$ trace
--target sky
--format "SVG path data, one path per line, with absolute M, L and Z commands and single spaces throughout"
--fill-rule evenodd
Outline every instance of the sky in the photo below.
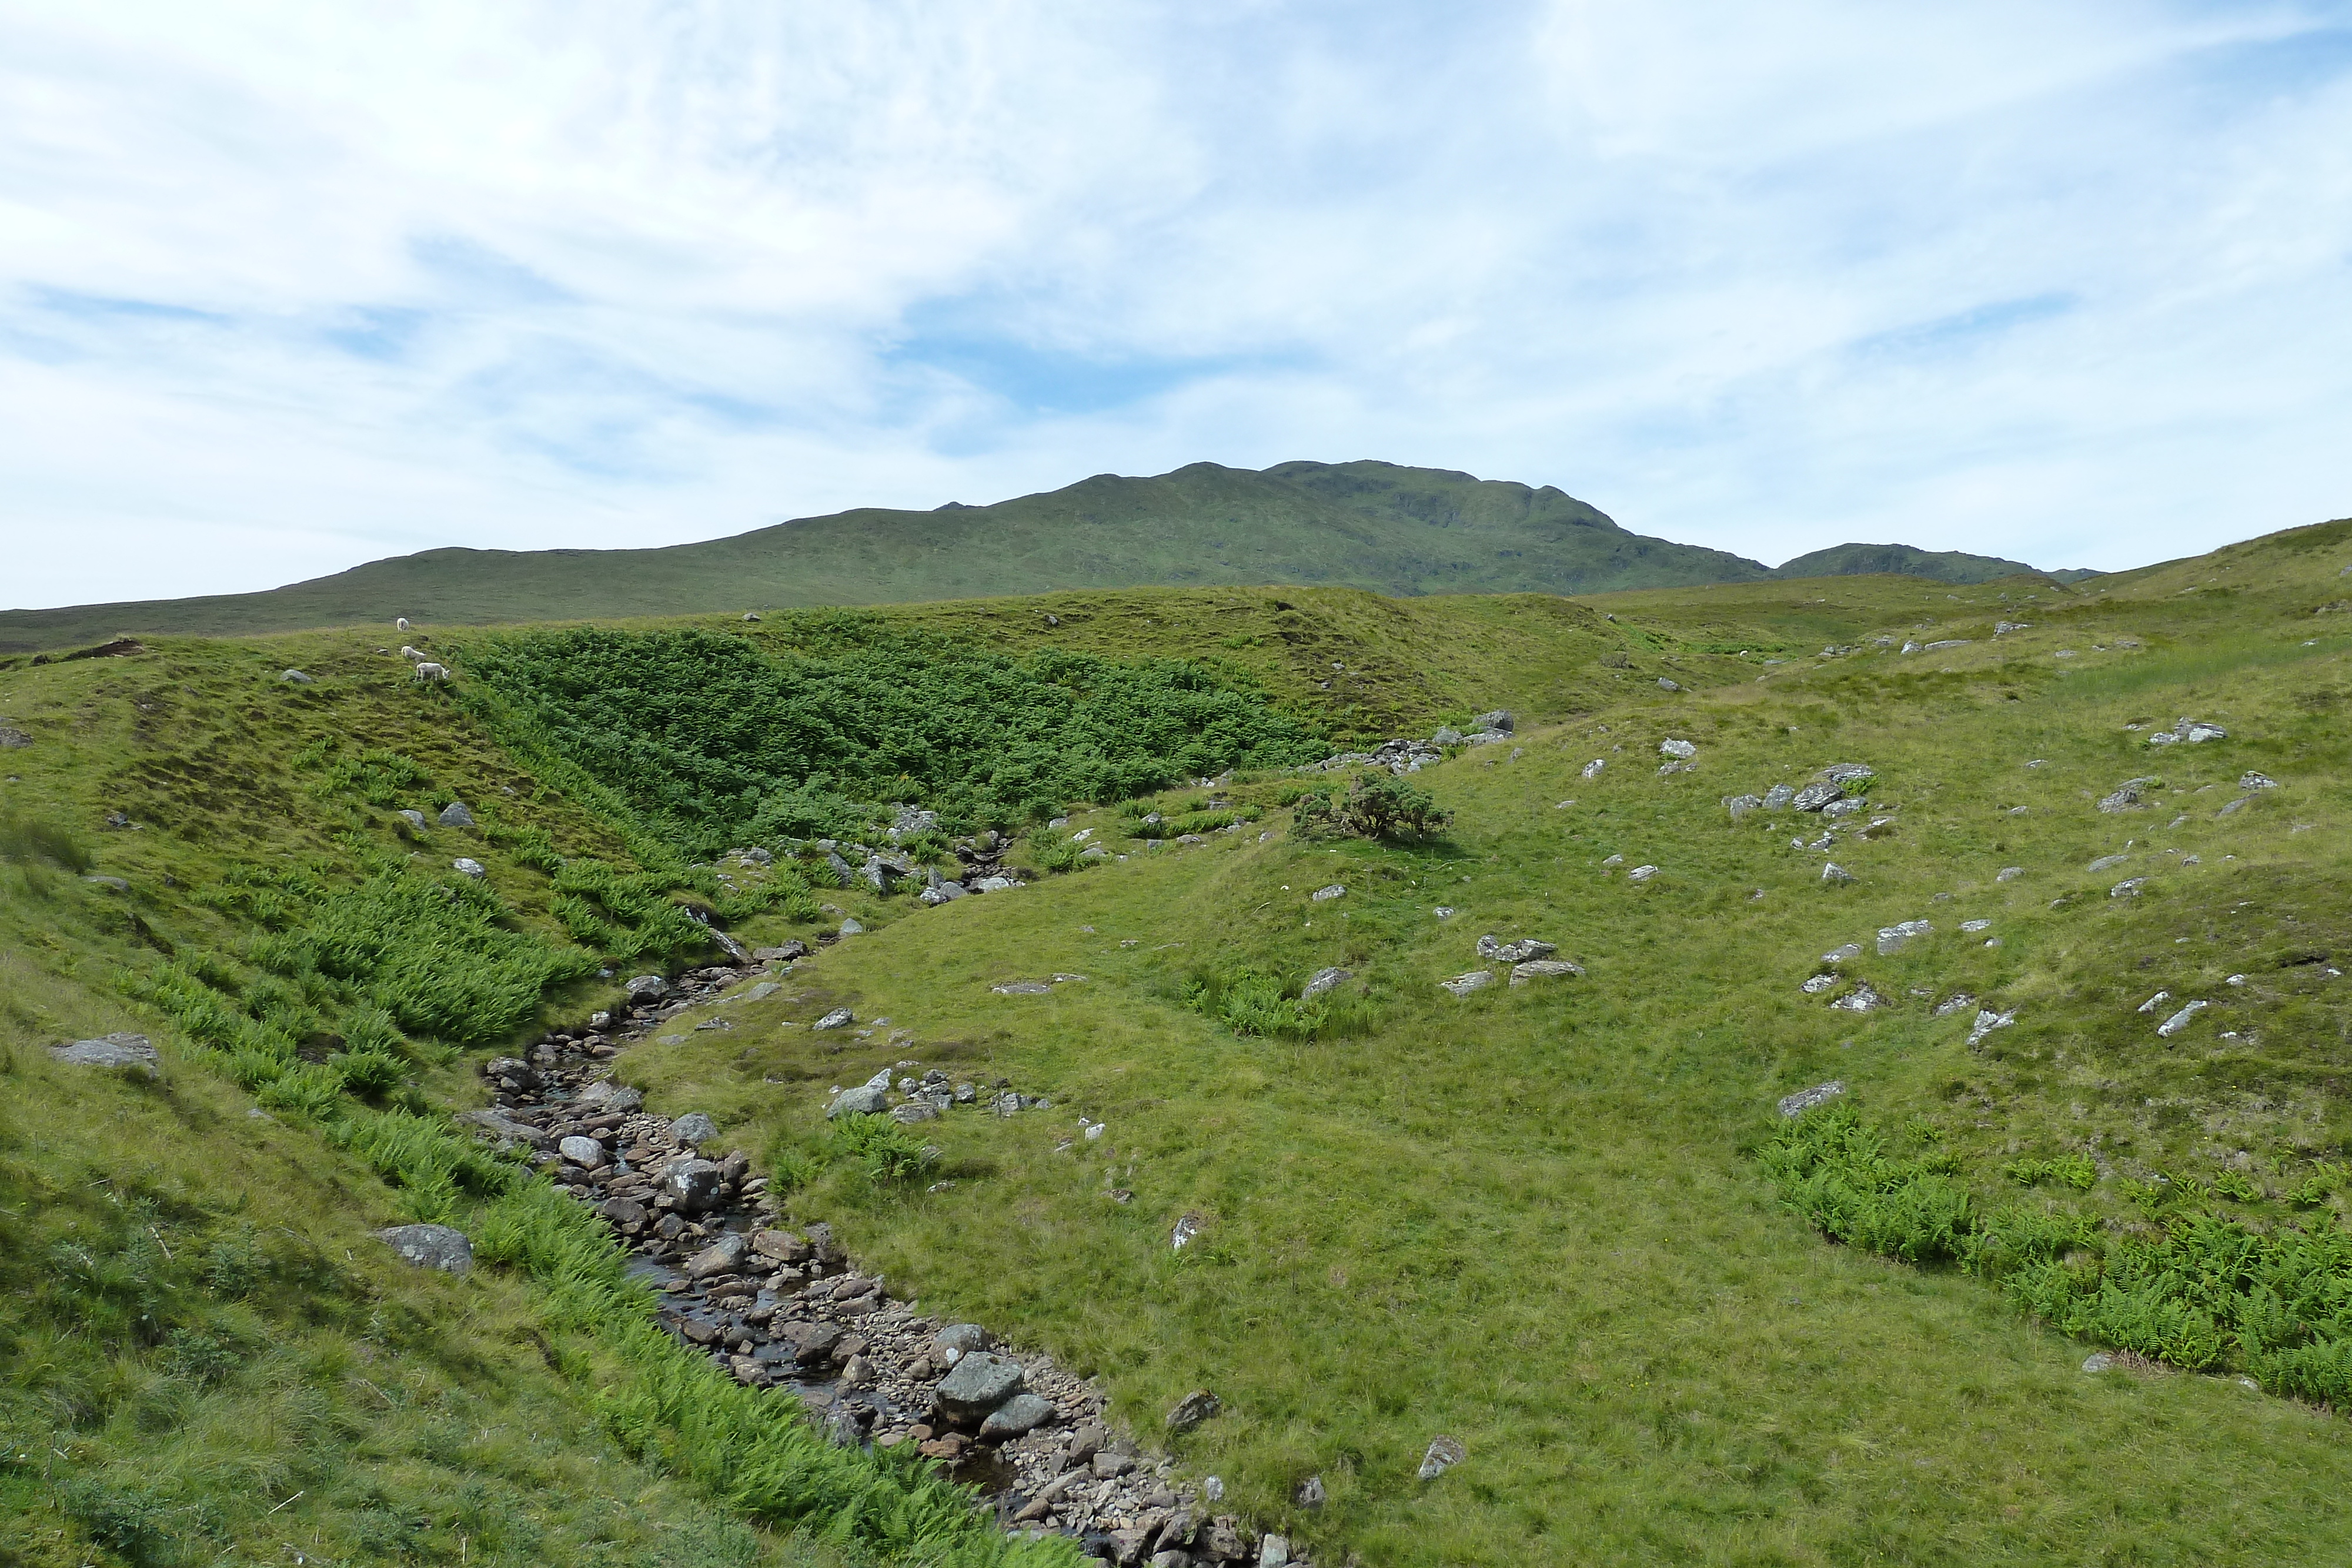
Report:
M 238 1 L 0 7 L 0 608 L 257 590 L 428 547 L 632 547 L 713 538 L 850 507 L 982 503 L 1111 473 L 1372 457 L 1561 487 L 1637 531 L 1777 561 L 1847 539 L 1964 549 L 2059 567 L 2124 568 L 2352 513 L 2352 5 L 1648 1 L 1644 4 L 868 3 L 395 1 L 362 7 Z

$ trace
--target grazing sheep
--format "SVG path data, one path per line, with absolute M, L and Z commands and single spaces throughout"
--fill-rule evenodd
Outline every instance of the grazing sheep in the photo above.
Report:
M 417 664 L 415 671 L 415 679 L 419 682 L 433 681 L 445 682 L 449 679 L 449 672 L 443 664 L 425 661 Z
M 419 650 L 412 646 L 404 644 L 399 651 L 402 657 L 414 663 L 423 659 L 424 655 Z
M 412 629 L 410 621 L 404 617 L 398 617 L 395 621 L 395 630 L 404 633 L 408 632 Z

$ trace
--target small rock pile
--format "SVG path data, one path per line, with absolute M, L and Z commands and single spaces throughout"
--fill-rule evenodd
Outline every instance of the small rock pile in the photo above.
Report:
M 1335 771 L 1361 767 L 1378 767 L 1402 777 L 1444 759 L 1445 747 L 1461 745 L 1487 745 L 1512 740 L 1516 717 L 1507 710 L 1495 710 L 1474 718 L 1467 732 L 1443 726 L 1428 739 L 1391 738 L 1371 751 L 1339 754 L 1301 769 L 1309 772 Z
M 711 1159 L 719 1130 L 699 1112 L 672 1120 L 646 1112 L 640 1092 L 614 1083 L 606 1061 L 678 1011 L 709 1000 L 759 972 L 712 967 L 674 981 L 639 976 L 619 1017 L 599 1013 L 592 1029 L 552 1030 L 521 1058 L 500 1058 L 484 1065 L 493 1103 L 460 1118 L 503 1146 L 526 1145 L 550 1178 L 599 1213 L 636 1256 L 629 1271 L 656 1290 L 662 1326 L 744 1385 L 801 1400 L 834 1443 L 913 1448 L 979 1490 L 1006 1528 L 1076 1536 L 1089 1553 L 1119 1564 L 1172 1568 L 1234 1563 L 1298 1563 L 1281 1536 L 1262 1536 L 1232 1515 L 1211 1511 L 1223 1492 L 1214 1477 L 1196 1488 L 1108 1425 L 1101 1391 L 1044 1356 L 1010 1353 L 978 1325 L 928 1319 L 848 1259 L 824 1222 L 789 1226 L 741 1150 Z M 936 1071 L 905 1083 L 906 1100 L 892 1113 L 980 1098 Z M 387 1238 L 434 1266 L 452 1267 L 461 1235 L 454 1239 Z M 1171 1413 L 1171 1430 L 1187 1430 L 1215 1412 L 1215 1399 L 1202 1391 Z M 1006 1093 L 989 1102 L 998 1114 L 1050 1103 Z

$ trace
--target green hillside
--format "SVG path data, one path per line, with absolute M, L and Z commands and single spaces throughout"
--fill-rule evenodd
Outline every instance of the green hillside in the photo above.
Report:
M 1773 576 L 1787 579 L 1809 579 L 1838 575 L 1906 575 L 1957 584 L 1982 583 L 2013 576 L 2040 574 L 2039 570 L 2021 562 L 1955 551 L 1929 551 L 1905 545 L 1872 545 L 1849 543 L 1801 555 L 1775 569 Z M 2064 570 L 2045 574 L 2060 583 L 2075 583 L 2100 573 L 2084 570 Z
M 685 1563 L 1068 1560 L 960 1512 L 905 1450 L 835 1449 L 646 1324 L 610 1244 L 539 1176 L 456 1138 L 446 1114 L 481 1103 L 475 1064 L 616 998 L 621 976 L 703 962 L 705 916 L 754 945 L 864 926 L 617 1059 L 662 1114 L 707 1111 L 803 1224 L 821 1219 L 899 1291 L 1096 1378 L 1128 1429 L 1318 1563 L 2265 1563 L 2342 1559 L 2352 1376 L 2352 999 L 2347 1001 L 2352 521 L 2076 585 L 1852 575 L 1549 598 L 1181 587 L 772 614 L 429 632 L 456 681 L 418 686 L 373 629 L 225 641 L 160 636 L 103 656 L 0 668 L 0 1556 L 41 1563 L 239 1560 Z M 1350 837 L 1316 808 L 1351 775 L 1289 771 L 1291 755 L 1459 723 L 1498 705 L 1517 715 L 1509 742 L 1457 747 L 1402 781 L 1451 820 L 1430 836 Z M 841 875 L 806 832 L 872 836 L 906 804 L 943 813 L 906 852 L 953 874 L 961 834 L 1002 829 L 1026 886 L 931 906 Z M 1052 1100 L 1005 1116 L 959 1104 L 900 1150 L 824 1119 L 832 1087 L 930 1067 Z M 366 1231 L 425 1217 L 468 1228 L 481 1262 L 461 1279 L 402 1267 Z M 52 1064 L 48 1044 L 126 1029 L 157 1041 L 160 1083 Z M 1874 769 L 1837 818 L 1729 803 L 1836 764 Z M 1511 983 L 1483 936 L 1546 941 L 1580 967 Z M 698 857 L 749 838 L 776 857 L 767 875 Z M 1198 1387 L 1222 1413 L 1176 1437 L 1162 1417 Z M 1416 1472 L 1441 1434 L 1466 1456 L 1433 1479 Z M 1784 1120 L 1780 1097 L 1834 1081 L 1823 1105 Z M 770 810 L 783 793 L 848 820 Z

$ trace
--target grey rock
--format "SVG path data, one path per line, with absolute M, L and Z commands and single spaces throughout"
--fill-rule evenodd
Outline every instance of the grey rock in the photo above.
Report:
M 0 749 L 21 748 L 32 746 L 32 737 L 26 732 L 6 725 L 0 725 Z
M 815 1021 L 811 1027 L 814 1030 L 828 1030 L 848 1027 L 856 1021 L 852 1009 L 845 1007 L 831 1010 Z
M 1632 868 L 1627 873 L 1628 880 L 1636 883 L 1646 883 L 1660 874 L 1661 868 L 1654 864 L 1645 864 Z
M 1817 995 L 1832 988 L 1841 982 L 1842 976 L 1832 973 L 1812 975 L 1801 985 L 1801 991 L 1807 995 Z
M 1306 1509 L 1319 1509 L 1327 1500 L 1328 1495 L 1319 1474 L 1307 1477 L 1293 1491 L 1294 1505 Z
M 2130 857 L 2126 853 L 2115 853 L 2097 858 L 2087 866 L 2087 872 L 2094 874 L 2126 862 Z
M 958 1323 L 945 1326 L 933 1337 L 933 1348 L 940 1353 L 954 1352 L 957 1357 L 990 1348 L 994 1343 L 992 1335 L 981 1325 L 971 1323 Z
M 1288 1568 L 1292 1561 L 1286 1538 L 1277 1534 L 1268 1534 L 1261 1538 L 1256 1568 Z M 1319 1479 L 1316 1484 L 1319 1492 Z
M 49 1046 L 48 1052 L 55 1061 L 70 1065 L 144 1072 L 151 1077 L 160 1076 L 159 1054 L 146 1035 L 121 1032 L 96 1039 L 88 1039 Z
M 2274 789 L 2279 787 L 2276 780 L 2261 772 L 2249 770 L 2242 774 L 2238 786 L 2241 790 L 2248 792 Z
M 1866 981 L 1857 985 L 1853 989 L 1831 1002 L 1832 1009 L 1859 1012 L 1873 1010 L 1884 1005 L 1884 999 Z
M 1846 797 L 1830 802 L 1822 808 L 1822 814 L 1824 818 L 1833 820 L 1859 813 L 1868 809 L 1868 802 L 1859 798 Z
M 718 1130 L 712 1118 L 704 1113 L 693 1112 L 679 1117 L 673 1123 L 670 1131 L 675 1140 L 684 1145 L 698 1145 L 717 1139 Z
M 1660 688 L 1667 692 L 1678 692 L 1683 689 L 1680 685 L 1668 677 L 1662 676 L 1657 678 L 1657 684 Z
M 1457 998 L 1464 997 L 1492 985 L 1495 979 L 1494 972 L 1483 969 L 1469 972 L 1438 983 L 1440 987 Z
M 2234 814 L 2245 807 L 2254 797 L 2251 795 L 2242 795 L 2224 804 L 2218 814 L 2223 816 Z
M 1580 771 L 1580 777 L 1588 781 L 1596 778 L 1605 769 L 1606 758 L 1594 758 L 1588 762 Z
M 673 1160 L 656 1178 L 656 1189 L 672 1199 L 675 1208 L 681 1214 L 696 1214 L 708 1211 L 719 1202 L 720 1167 L 717 1163 L 698 1158 Z
M 956 1425 L 975 1425 L 1023 1390 L 1024 1374 L 1017 1362 L 982 1350 L 963 1355 L 934 1391 L 934 1403 L 940 1415 Z
M 1478 716 L 1470 721 L 1472 729 L 1499 731 L 1508 734 L 1515 729 L 1515 716 L 1507 710 L 1493 710 Z
M 867 929 L 854 917 L 845 917 L 838 927 L 838 936 L 848 936 L 862 934 Z
M 1958 992 L 1933 1009 L 1933 1016 L 1939 1018 L 1974 1007 L 1977 998 L 1969 992 Z
M 279 681 L 286 683 L 306 685 L 314 683 L 314 677 L 298 668 L 289 668 L 280 673 Z
M 607 1151 L 597 1139 L 581 1134 L 574 1134 L 562 1138 L 557 1150 L 566 1161 L 589 1169 L 600 1168 L 608 1162 Z
M 471 1268 L 473 1258 L 470 1241 L 463 1233 L 446 1226 L 429 1224 L 414 1224 L 389 1228 L 374 1233 L 411 1264 L 454 1273 L 464 1273 Z
M 739 1270 L 751 1252 L 750 1239 L 741 1233 L 730 1231 L 721 1235 L 711 1245 L 694 1255 L 684 1266 L 683 1271 L 688 1279 L 698 1281 Z
M 1012 996 L 1016 995 L 1043 995 L 1051 993 L 1052 988 L 1049 983 L 1039 981 L 1015 981 L 993 986 L 990 988 L 993 994 Z
M 934 886 L 927 887 L 918 897 L 918 902 L 927 905 L 936 906 L 966 896 L 968 892 L 960 883 L 943 882 Z
M 1843 797 L 1843 789 L 1838 783 L 1829 780 L 1814 780 L 1797 789 L 1791 798 L 1790 804 L 1798 810 L 1810 812 L 1820 811 L 1831 802 Z
M 2118 898 L 2137 896 L 2148 879 L 2143 876 L 2127 879 L 2114 885 L 2110 890 L 2110 898 Z
M 2198 1013 L 2210 1006 L 2208 1000 L 2190 1000 L 2158 1026 L 2158 1032 L 2160 1037 L 2170 1038 L 2184 1030 Z
M 2105 1372 L 2115 1368 L 2120 1364 L 2117 1357 L 2106 1352 L 2096 1352 L 2086 1357 L 2081 1364 L 2081 1371 L 2088 1375 Z
M 1054 1420 L 1058 1413 L 1052 1402 L 1038 1395 L 1024 1392 L 1015 1395 L 988 1415 L 982 1424 L 979 1435 L 983 1441 L 994 1441 L 1023 1436 Z
M 1527 938 L 1505 944 L 1490 934 L 1479 937 L 1475 950 L 1480 957 L 1508 965 L 1549 956 L 1557 951 L 1556 945 L 1538 939 Z
M 479 880 L 486 876 L 486 870 L 480 862 L 468 857 L 458 857 L 452 861 L 452 869 L 471 879 Z
M 1993 1031 L 2011 1026 L 2015 1019 L 2014 1009 L 1996 1012 L 1990 1009 L 1979 1009 L 1972 1025 L 1966 1043 L 1973 1047 Z
M 537 1150 L 545 1150 L 553 1147 L 553 1136 L 543 1130 L 515 1120 L 494 1109 L 478 1109 L 457 1113 L 456 1120 L 479 1128 L 490 1134 L 501 1144 L 520 1144 Z
M 640 1005 L 659 999 L 669 992 L 669 985 L 660 975 L 646 974 L 635 977 L 625 982 L 625 989 L 632 1001 Z
M 1833 862 L 1827 862 L 1823 866 L 1820 880 L 1826 883 L 1839 884 L 1853 883 L 1857 880 L 1854 875 Z
M 1890 956 L 1901 952 L 1914 938 L 1932 933 L 1932 925 L 1927 920 L 1910 920 L 1877 931 L 1876 950 L 1880 956 Z
M 940 1115 L 940 1109 L 927 1099 L 917 1097 L 890 1110 L 889 1114 L 894 1122 L 903 1124 L 915 1124 L 939 1119 Z
M 1661 742 L 1657 749 L 1661 755 L 1678 759 L 1688 759 L 1695 756 L 1697 748 L 1694 743 L 1685 739 L 1670 738 Z
M 1465 737 L 1463 732 L 1449 727 L 1441 727 L 1431 736 L 1431 743 L 1435 746 L 1442 747 L 1455 745 L 1461 743 Z
M 2024 868 L 2016 866 L 2003 867 L 1998 872 L 1996 880 L 2002 883 L 2022 875 Z
M 1466 1448 L 1458 1439 L 1445 1436 L 1439 1436 L 1432 1439 L 1418 1470 L 1418 1479 L 1424 1482 L 1435 1479 L 1446 1470 L 1466 1459 Z
M 423 831 L 426 826 L 426 818 L 421 810 L 404 809 L 394 813 L 407 821 L 416 830 Z
M 2098 800 L 2097 808 L 2102 812 L 2115 813 L 2140 808 L 2146 789 L 2158 781 L 2152 778 L 2140 778 L 2127 780 L 2110 794 Z
M 470 827 L 476 825 L 475 816 L 462 800 L 453 800 L 439 812 L 437 819 L 440 825 L 446 827 Z
M 1763 796 L 1761 803 L 1766 810 L 1777 811 L 1790 805 L 1796 792 L 1792 787 L 1785 783 L 1779 783 L 1771 786 Z
M 1314 972 L 1302 988 L 1300 995 L 1300 1000 L 1310 1000 L 1333 989 L 1353 977 L 1351 971 L 1339 967 L 1327 967 Z
M 1169 1411 L 1165 1418 L 1165 1426 L 1171 1436 L 1188 1433 L 1222 1412 L 1222 1403 L 1214 1395 L 1204 1389 L 1196 1389 L 1189 1394 Z
M 1334 883 L 1318 889 L 1310 894 L 1310 902 L 1326 902 L 1344 896 L 1347 891 L 1345 885 Z
M 1765 803 L 1763 799 L 1752 794 L 1742 794 L 1725 798 L 1722 801 L 1733 821 L 1741 820 L 1747 815 L 1764 807 Z
M 854 880 L 854 872 L 848 862 L 841 856 L 836 849 L 828 847 L 824 852 L 824 858 L 827 867 L 833 873 L 836 885 L 846 886 Z
M 782 986 L 775 981 L 761 981 L 750 988 L 737 999 L 745 1003 L 753 1003 L 764 1000 L 781 991 Z
M 1813 1107 L 1843 1095 L 1846 1092 L 1843 1081 L 1831 1081 L 1782 1097 L 1777 1103 L 1779 1113 L 1785 1118 L 1792 1118 Z
M 1537 959 L 1520 963 L 1513 967 L 1508 984 L 1514 988 L 1524 986 L 1536 980 L 1564 977 L 1584 977 L 1585 970 L 1572 961 L 1555 959 Z
M 969 891 L 977 894 L 989 894 L 1015 889 L 1021 885 L 1017 879 L 1003 875 L 990 875 L 979 879 L 971 884 Z

